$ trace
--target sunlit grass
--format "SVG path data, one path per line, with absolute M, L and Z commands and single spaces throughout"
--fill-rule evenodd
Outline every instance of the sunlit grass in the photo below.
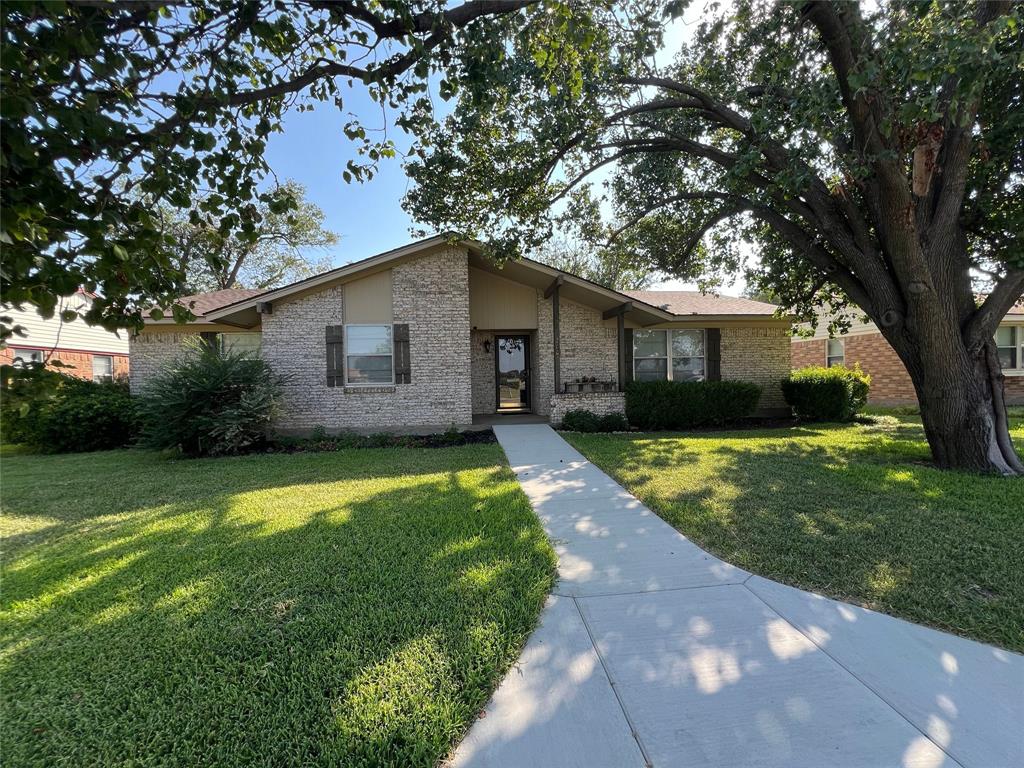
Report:
M 1024 648 L 1024 480 L 939 471 L 931 466 L 920 423 L 914 416 L 885 414 L 859 425 L 809 425 L 802 428 L 690 434 L 589 435 L 566 433 L 566 438 L 600 467 L 614 476 L 679 531 L 728 561 L 765 576 L 1015 650 Z M 1015 418 L 1012 428 L 1015 441 L 1024 449 L 1024 421 Z
M 34 456 L 5 451 L 2 466 L 4 559 L 0 669 L 4 763 L 11 765 L 434 765 L 470 724 L 534 626 L 553 577 L 554 555 L 496 445 L 459 448 L 366 450 L 173 462 L 145 453 L 127 451 L 75 456 Z

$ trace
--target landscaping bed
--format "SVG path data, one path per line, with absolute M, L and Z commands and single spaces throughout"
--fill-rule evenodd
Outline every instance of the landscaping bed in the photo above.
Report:
M 5 762 L 11 765 L 257 765 L 433 766 L 473 721 L 534 627 L 554 575 L 554 553 L 496 444 L 425 450 L 398 448 L 176 461 L 138 450 L 44 457 L 5 451 L 3 463 L 3 571 L 2 732 Z
M 1024 575 L 1020 563 L 1024 526 L 1024 479 L 941 471 L 932 466 L 920 421 L 911 416 L 878 415 L 861 424 L 810 424 L 791 428 L 716 432 L 596 434 L 566 433 L 564 438 L 686 536 L 728 562 L 770 578 L 986 642 L 1024 652 Z M 1024 448 L 1024 422 L 1016 411 L 1010 426 L 1019 448 Z

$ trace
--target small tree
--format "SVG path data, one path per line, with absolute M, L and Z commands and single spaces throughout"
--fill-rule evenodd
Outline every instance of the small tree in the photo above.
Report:
M 151 381 L 139 399 L 138 412 L 141 424 L 140 443 L 145 446 L 160 449 L 177 449 L 187 456 L 211 456 L 243 453 L 262 445 L 278 411 L 279 403 L 287 377 L 276 373 L 258 356 L 221 350 L 211 345 L 196 343 Z
M 751 284 L 769 290 L 808 321 L 820 301 L 853 302 L 877 325 L 912 377 L 933 459 L 939 466 L 1024 475 L 1008 431 L 1002 376 L 993 337 L 997 324 L 1024 291 L 1024 78 L 1024 5 L 1007 2 L 918 3 L 890 0 L 862 8 L 859 3 L 737 1 L 727 9 L 710 6 L 693 36 L 667 67 L 652 63 L 665 17 L 682 12 L 687 2 L 636 1 L 602 14 L 589 9 L 564 25 L 559 48 L 525 32 L 507 40 L 508 56 L 496 57 L 479 77 L 480 87 L 463 93 L 443 129 L 430 136 L 429 158 L 409 165 L 417 184 L 407 203 L 418 219 L 468 237 L 489 238 L 496 254 L 527 253 L 551 231 L 554 206 L 600 169 L 615 168 L 608 183 L 614 215 L 627 224 L 621 235 L 653 266 L 683 278 L 747 268 Z M 746 265 L 738 244 L 745 240 L 760 244 L 760 262 Z M 976 301 L 974 276 L 987 279 L 987 297 Z

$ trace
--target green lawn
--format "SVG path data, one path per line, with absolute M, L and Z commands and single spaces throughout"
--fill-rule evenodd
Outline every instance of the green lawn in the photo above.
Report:
M 920 424 L 913 416 L 879 416 L 872 425 L 810 425 L 798 428 L 714 433 L 606 435 L 566 433 L 569 442 L 640 497 L 648 506 L 689 538 L 728 561 L 766 577 L 861 604 L 890 614 L 1024 652 L 1024 480 L 939 471 L 927 465 L 929 456 Z M 1018 417 L 1013 426 L 1014 437 L 1024 449 L 1024 425 Z
M 363 450 L 173 462 L 149 453 L 124 451 L 74 456 L 33 456 L 5 450 L 2 465 L 4 558 L 0 670 L 4 762 L 9 765 L 254 765 L 427 766 L 435 764 L 468 727 L 533 628 L 553 579 L 554 555 L 496 444 L 456 448 Z

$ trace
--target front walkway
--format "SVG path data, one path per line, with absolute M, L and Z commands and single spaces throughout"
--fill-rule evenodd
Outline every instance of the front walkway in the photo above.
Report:
M 537 632 L 453 757 L 458 768 L 686 766 L 764 766 L 964 767 L 995 768 L 1024 765 L 1024 657 L 769 581 L 729 565 L 695 546 L 579 454 L 546 425 L 497 426 L 497 436 L 559 555 L 559 579 Z

